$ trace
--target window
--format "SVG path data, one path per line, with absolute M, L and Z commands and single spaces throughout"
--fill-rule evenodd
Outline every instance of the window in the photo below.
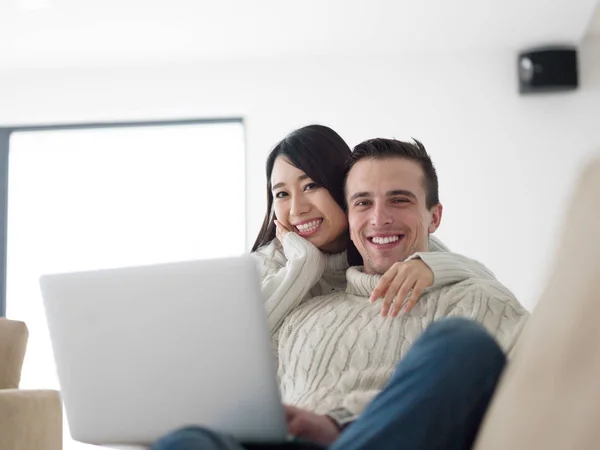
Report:
M 129 126 L 19 131 L 11 132 L 8 175 L 6 306 L 7 317 L 25 321 L 31 332 L 22 377 L 21 388 L 57 388 L 58 384 L 38 281 L 41 274 L 240 255 L 245 251 L 245 157 L 243 124 L 239 121 L 211 123 L 163 124 L 159 126 Z M 65 450 L 93 447 L 72 442 L 65 426 Z

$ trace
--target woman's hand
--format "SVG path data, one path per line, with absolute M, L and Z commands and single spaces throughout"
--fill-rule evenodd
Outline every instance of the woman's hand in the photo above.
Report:
M 417 259 L 404 262 L 397 262 L 382 276 L 378 284 L 371 295 L 370 300 L 373 304 L 378 298 L 383 298 L 383 303 L 381 312 L 383 317 L 387 317 L 388 313 L 393 317 L 397 316 L 403 304 L 402 313 L 408 313 L 416 303 L 425 288 L 429 287 L 433 284 L 434 276 L 430 268 L 421 259 Z
M 276 236 L 278 240 L 282 243 L 283 243 L 283 239 L 288 233 L 292 231 L 281 224 L 278 220 L 274 220 L 274 221 L 276 228 Z

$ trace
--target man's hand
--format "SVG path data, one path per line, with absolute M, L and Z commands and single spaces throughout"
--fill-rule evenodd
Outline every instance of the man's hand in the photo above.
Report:
M 383 275 L 375 289 L 371 295 L 370 300 L 373 304 L 379 297 L 384 299 L 381 312 L 385 318 L 389 312 L 392 317 L 397 316 L 404 303 L 403 313 L 408 313 L 416 303 L 425 288 L 429 287 L 433 284 L 434 276 L 430 268 L 421 259 L 417 259 L 404 262 L 397 262 Z M 407 298 L 410 292 L 410 298 Z
M 328 445 L 332 444 L 340 434 L 340 430 L 333 420 L 327 416 L 317 414 L 291 406 L 285 406 L 286 418 L 290 433 L 294 436 L 319 444 Z

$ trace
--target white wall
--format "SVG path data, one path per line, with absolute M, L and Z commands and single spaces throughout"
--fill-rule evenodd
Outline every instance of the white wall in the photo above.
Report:
M 352 145 L 371 137 L 420 138 L 430 151 L 438 168 L 445 213 L 439 236 L 454 250 L 481 260 L 530 308 L 541 290 L 570 187 L 583 161 L 600 149 L 600 39 L 585 42 L 580 52 L 581 90 L 572 93 L 524 97 L 517 94 L 515 67 L 516 55 L 509 51 L 481 54 L 408 55 L 374 59 L 345 58 L 207 63 L 176 67 L 72 71 L 48 70 L 0 73 L 0 125 L 235 116 L 245 117 L 248 149 L 247 171 L 248 245 L 252 242 L 262 218 L 264 203 L 264 159 L 276 141 L 294 128 L 314 121 L 332 126 Z

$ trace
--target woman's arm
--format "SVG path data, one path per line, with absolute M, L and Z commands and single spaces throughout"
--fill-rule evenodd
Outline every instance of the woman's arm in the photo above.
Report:
M 401 310 L 407 313 L 416 304 L 420 296 L 425 290 L 461 282 L 470 279 L 478 279 L 495 280 L 494 274 L 482 264 L 476 261 L 459 254 L 449 252 L 447 247 L 440 241 L 430 236 L 429 252 L 418 252 L 412 255 L 404 261 L 396 263 L 382 276 L 371 296 L 371 302 L 382 298 L 382 315 L 387 316 L 389 312 L 394 318 Z
M 261 288 L 265 301 L 269 326 L 272 334 L 277 331 L 287 314 L 299 304 L 307 295 L 309 291 L 321 278 L 325 269 L 326 259 L 325 255 L 316 247 L 307 240 L 293 232 L 289 232 L 283 237 L 281 246 L 276 240 L 252 253 L 257 262 L 262 282 Z
M 463 281 L 472 278 L 489 279 L 496 280 L 495 275 L 489 269 L 479 262 L 464 256 L 457 253 L 450 252 L 447 246 L 438 239 L 430 235 L 429 244 L 430 252 L 417 252 L 407 260 L 420 259 L 430 268 L 434 276 L 433 284 L 429 287 L 434 288 Z

